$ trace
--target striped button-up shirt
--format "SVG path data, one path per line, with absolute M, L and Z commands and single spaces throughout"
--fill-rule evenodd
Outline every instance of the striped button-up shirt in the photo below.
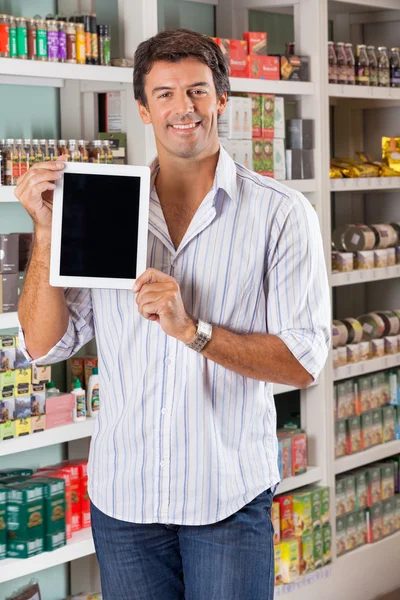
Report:
M 219 365 L 165 334 L 158 323 L 145 320 L 139 313 L 132 291 L 101 289 L 66 289 L 65 294 L 70 316 L 66 334 L 47 355 L 36 359 L 36 363 L 49 364 L 69 358 L 95 335 L 98 349 L 101 406 L 92 437 L 89 461 L 89 494 L 94 504 L 107 515 L 130 522 L 199 525 L 217 522 L 236 512 L 263 491 L 279 482 L 276 418 L 272 384 L 242 376 Z M 158 166 L 154 162 L 150 203 L 147 265 L 174 277 L 179 283 L 185 308 L 192 316 L 237 333 L 268 333 L 278 336 L 310 374 L 316 379 L 327 357 L 330 334 L 329 292 L 318 220 L 314 209 L 302 195 L 269 178 L 262 177 L 233 162 L 225 150 L 221 147 L 213 186 L 200 205 L 178 249 L 172 243 L 154 184 Z M 19 343 L 24 346 L 22 330 Z

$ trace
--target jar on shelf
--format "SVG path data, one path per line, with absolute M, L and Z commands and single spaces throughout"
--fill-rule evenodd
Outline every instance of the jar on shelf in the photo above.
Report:
M 345 47 L 343 42 L 339 42 L 335 44 L 336 48 L 337 68 L 337 83 L 342 84 L 347 84 L 347 61 L 345 51 Z
M 22 139 L 18 139 L 15 141 L 16 153 L 18 155 L 19 163 L 19 177 L 23 176 L 26 172 L 27 171 L 29 166 L 28 162 L 28 158 L 26 153 L 24 144 Z
M 89 159 L 91 163 L 104 164 L 106 164 L 106 160 L 105 158 L 103 146 L 103 142 L 100 140 L 94 140 L 92 144 L 92 147 L 90 153 L 90 159 Z
M 85 140 L 78 140 L 78 149 L 80 153 L 81 157 L 81 162 L 86 163 L 90 162 L 89 161 L 89 149 L 88 151 L 89 142 Z
M 77 141 L 75 140 L 69 140 L 68 143 L 68 151 L 70 158 L 68 159 L 72 162 L 81 162 L 81 155 L 77 145 Z
M 365 86 L 370 86 L 369 75 L 369 62 L 366 45 L 362 44 L 357 45 L 355 71 L 356 85 Z
M 333 42 L 328 42 L 328 77 L 329 83 L 337 83 L 338 78 L 337 77 L 337 59 L 335 50 Z
M 96 14 L 90 14 L 90 21 L 91 43 L 91 64 L 95 64 L 95 65 L 99 64 L 99 45 L 98 40 L 97 23 L 97 19 Z
M 394 47 L 391 49 L 390 70 L 390 83 L 391 87 L 400 87 L 400 52 L 398 47 Z
M 6 139 L 3 155 L 4 171 L 4 185 L 12 185 L 12 177 L 13 155 L 14 139 L 8 138 L 10 139 Z
M 29 169 L 35 162 L 35 157 L 32 144 L 32 140 L 30 139 L 24 139 L 23 141 L 24 149 L 27 159 L 27 168 Z
M 378 86 L 378 62 L 375 50 L 375 46 L 369 45 L 371 46 L 367 46 L 367 54 L 369 62 L 369 76 L 370 86 Z
M 59 58 L 59 47 L 58 30 L 58 26 L 57 21 L 49 19 L 47 22 L 47 40 L 48 62 L 58 62 Z
M 63 63 L 67 61 L 67 32 L 66 34 L 67 24 L 63 21 L 57 21 L 58 31 L 58 56 L 59 62 Z
M 49 160 L 52 161 L 56 159 L 58 155 L 57 142 L 58 141 L 54 139 L 50 139 L 49 141 L 48 139 L 48 152 Z
M 113 156 L 110 145 L 110 141 L 108 140 L 103 140 L 103 150 L 105 158 L 105 163 L 108 164 L 113 164 Z
M 347 85 L 355 85 L 355 60 L 353 50 L 353 43 L 345 43 L 345 49 L 347 64 Z
M 10 58 L 16 58 L 17 56 L 17 37 L 16 20 L 13 16 L 9 16 L 9 54 Z
M 77 64 L 86 64 L 86 38 L 85 31 L 83 23 L 76 23 L 76 54 Z
M 76 64 L 77 60 L 77 52 L 76 35 L 76 31 L 75 24 L 70 22 L 66 25 L 67 47 L 67 62 L 70 63 Z
M 390 67 L 388 55 L 386 47 L 382 46 L 378 48 L 379 57 L 378 58 L 378 86 L 383 87 L 388 87 L 390 84 Z
M 47 23 L 45 19 L 36 19 L 36 50 L 37 60 L 42 61 L 48 61 L 47 30 Z
M 10 54 L 9 39 L 9 16 L 5 14 L 0 14 L 0 57 L 4 58 L 8 58 Z
M 58 140 L 58 151 L 60 156 L 65 156 L 68 162 L 70 159 L 69 152 L 66 144 L 66 140 L 62 139 Z
M 24 60 L 28 58 L 28 50 L 27 27 L 27 21 L 24 17 L 19 17 L 15 19 L 16 23 L 17 47 L 17 57 Z

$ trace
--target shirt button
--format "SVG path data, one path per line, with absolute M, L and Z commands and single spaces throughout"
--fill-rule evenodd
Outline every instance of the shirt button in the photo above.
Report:
M 171 364 L 171 360 L 169 359 L 165 359 L 165 364 L 166 366 L 170 366 Z
M 163 459 L 160 463 L 160 466 L 163 467 L 165 466 L 165 462 Z
M 162 414 L 165 414 L 169 411 L 165 408 L 162 408 L 161 411 Z

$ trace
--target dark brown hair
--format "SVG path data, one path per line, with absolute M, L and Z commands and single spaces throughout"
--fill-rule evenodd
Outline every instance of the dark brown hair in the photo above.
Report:
M 185 29 L 181 28 L 163 31 L 139 44 L 134 57 L 134 98 L 147 107 L 147 101 L 145 93 L 145 77 L 150 71 L 154 63 L 158 61 L 178 62 L 186 58 L 193 57 L 205 64 L 211 69 L 218 99 L 224 93 L 230 91 L 229 74 L 229 68 L 220 48 L 209 36 Z

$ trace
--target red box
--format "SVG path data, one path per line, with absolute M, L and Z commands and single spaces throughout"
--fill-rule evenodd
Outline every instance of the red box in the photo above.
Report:
M 225 38 L 212 38 L 220 47 L 228 64 L 230 72 L 230 77 L 237 77 L 244 78 L 248 77 L 248 65 L 247 60 L 248 56 L 247 51 L 247 42 L 244 40 L 233 40 Z
M 78 512 L 78 505 L 79 507 L 79 529 L 90 527 L 90 501 L 87 490 L 87 459 L 75 459 L 64 461 L 60 463 L 71 470 L 73 490 L 79 498 L 79 505 L 76 501 L 73 511 L 73 531 L 77 530 Z
M 252 56 L 261 56 L 259 55 L 267 56 L 267 32 L 245 32 L 243 35 L 243 39 L 246 41 L 248 54 Z
M 293 537 L 294 533 L 293 501 L 291 495 L 284 495 L 282 496 L 278 496 L 274 498 L 274 502 L 278 502 L 280 506 L 280 516 L 281 536 L 281 540 Z
M 294 476 L 302 474 L 307 471 L 307 437 L 305 433 L 294 433 L 292 437 L 292 467 Z
M 59 394 L 46 398 L 45 408 L 46 416 L 46 427 L 47 429 L 64 425 L 71 424 L 73 420 L 72 418 L 75 401 L 75 396 L 72 394 Z
M 33 476 L 39 477 L 44 475 L 58 477 L 64 479 L 65 483 L 65 489 L 66 511 L 65 517 L 66 525 L 66 540 L 71 539 L 72 535 L 72 515 L 71 492 L 71 476 L 69 471 L 65 469 L 61 468 L 57 466 L 50 466 L 43 468 L 39 469 Z
M 90 503 L 90 499 L 88 493 L 88 481 L 87 477 L 81 479 L 81 502 L 82 506 L 81 523 L 81 527 L 84 528 L 90 527 L 91 523 Z
M 280 80 L 280 64 L 279 57 L 271 56 L 248 56 L 248 77 L 257 79 L 274 80 Z

